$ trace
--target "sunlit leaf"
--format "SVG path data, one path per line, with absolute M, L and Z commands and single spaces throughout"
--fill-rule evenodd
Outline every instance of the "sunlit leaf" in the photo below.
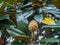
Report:
M 42 23 L 50 25 L 55 25 L 55 21 L 53 19 L 49 18 L 44 18 L 44 21 L 43 19 Z

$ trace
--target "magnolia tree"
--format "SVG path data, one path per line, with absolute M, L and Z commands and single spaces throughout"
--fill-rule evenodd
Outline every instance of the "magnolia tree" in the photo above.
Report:
M 13 45 L 60 45 L 60 11 L 59 13 L 60 9 L 59 11 L 60 8 L 59 5 L 60 7 L 59 3 L 60 1 L 58 0 L 48 0 L 50 1 L 46 0 L 2 0 L 4 1 L 0 0 L 0 45 L 10 45 L 8 44 Z

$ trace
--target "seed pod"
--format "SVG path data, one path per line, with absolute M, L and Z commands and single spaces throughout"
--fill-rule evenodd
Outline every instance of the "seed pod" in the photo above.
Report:
M 36 21 L 34 20 L 32 20 L 29 25 L 29 27 L 28 25 L 29 30 L 34 31 L 38 29 L 38 25 Z

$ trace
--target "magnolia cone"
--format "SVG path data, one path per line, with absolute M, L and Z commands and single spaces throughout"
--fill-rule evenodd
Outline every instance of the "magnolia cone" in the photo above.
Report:
M 28 25 L 29 30 L 34 31 L 38 29 L 38 23 L 34 20 L 32 20 L 29 25 L 29 27 Z

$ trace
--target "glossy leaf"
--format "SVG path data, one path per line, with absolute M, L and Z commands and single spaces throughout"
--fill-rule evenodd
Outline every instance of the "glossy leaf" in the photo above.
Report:
M 31 33 L 28 29 L 28 24 L 24 23 L 26 22 L 20 21 L 18 23 L 18 29 L 24 32 L 27 36 L 31 36 Z
M 60 25 L 60 20 L 59 20 L 55 23 L 58 25 Z
M 46 25 L 42 26 L 42 30 L 44 28 L 60 28 L 60 25 Z
M 11 41 L 11 45 L 24 45 L 24 43 L 22 42 L 17 41 L 13 41 L 12 43 Z
M 0 20 L 0 28 L 3 28 L 8 27 L 14 24 L 13 23 L 13 22 L 7 19 L 2 19 L 4 20 Z
M 14 33 L 17 36 L 18 35 L 19 36 L 19 35 L 25 35 L 25 33 L 18 29 L 12 27 L 9 27 L 7 31 L 13 36 L 14 36 Z M 15 33 L 16 33 L 16 34 Z
M 42 14 L 38 14 L 34 16 L 34 19 L 40 23 L 40 21 L 41 23 L 43 19 L 43 15 Z
M 49 43 L 59 42 L 59 40 L 55 38 L 46 38 L 48 39 L 43 39 L 42 42 L 51 42 Z
M 46 25 L 41 27 L 43 28 L 41 29 L 45 29 L 47 35 L 49 33 L 54 33 L 52 34 L 59 32 L 60 30 L 60 25 Z
M 30 38 L 26 35 L 25 34 L 25 33 L 20 30 L 13 28 L 9 28 L 11 29 L 7 30 L 10 35 L 16 40 L 25 40 Z
M 30 38 L 25 34 L 25 33 L 18 29 L 14 28 L 10 27 L 12 28 L 10 28 L 6 31 L 16 40 L 25 40 Z

